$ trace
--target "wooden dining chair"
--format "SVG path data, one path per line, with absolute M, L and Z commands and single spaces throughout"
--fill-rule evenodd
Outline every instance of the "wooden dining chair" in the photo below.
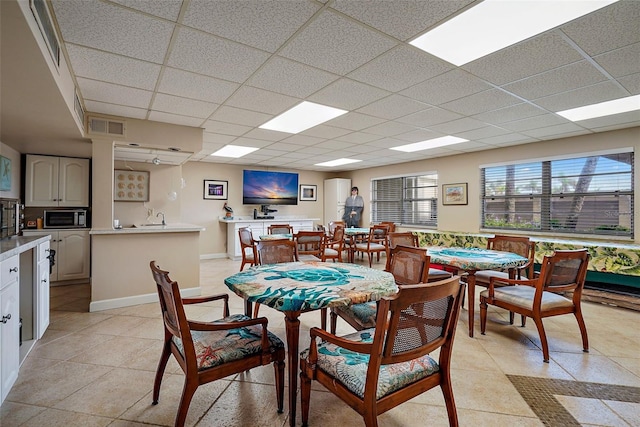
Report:
M 419 239 L 417 235 L 411 232 L 389 232 L 389 245 L 391 250 L 398 245 L 413 247 L 419 247 Z M 434 281 L 441 280 L 452 277 L 452 273 L 437 268 L 429 267 L 429 281 Z M 391 260 L 392 256 L 387 257 L 387 264 L 385 268 L 386 271 L 390 271 Z
M 321 260 L 324 262 L 328 259 L 335 261 L 342 262 L 342 252 L 344 248 L 345 239 L 344 238 L 344 228 L 341 226 L 337 226 L 334 230 L 333 236 L 326 236 L 323 244 L 323 248 Z
M 584 353 L 589 351 L 587 332 L 581 309 L 581 297 L 585 281 L 589 255 L 586 249 L 569 251 L 555 251 L 553 255 L 544 257 L 539 274 L 533 279 L 506 279 L 495 277 L 490 280 L 488 289 L 481 292 L 480 297 L 480 309 L 481 333 L 485 335 L 488 305 L 493 305 L 532 318 L 536 325 L 540 338 L 544 362 L 549 362 L 549 352 L 547 339 L 542 319 L 548 317 L 574 313 L 581 333 Z M 573 293 L 570 299 L 562 294 L 567 292 Z
M 439 386 L 443 394 L 450 426 L 458 426 L 457 413 L 450 375 L 451 355 L 464 287 L 457 276 L 438 282 L 400 287 L 397 295 L 381 298 L 375 327 L 341 337 L 316 328 L 310 330 L 311 346 L 301 354 L 300 362 L 302 426 L 307 426 L 309 421 L 311 382 L 315 380 L 348 404 L 362 416 L 367 427 L 377 426 L 377 416 L 415 397 L 432 388 Z M 439 348 L 438 361 L 428 355 Z M 318 420 L 317 425 L 323 425 L 322 420 Z
M 367 253 L 370 268 L 372 264 L 373 253 L 377 255 L 377 261 L 380 261 L 380 253 L 383 252 L 388 255 L 389 251 L 388 234 L 388 226 L 384 225 L 375 225 L 370 228 L 369 234 L 366 241 L 355 244 L 353 250 L 362 253 Z
M 294 241 L 286 239 L 280 240 L 265 240 L 257 242 L 256 248 L 258 263 L 260 265 L 299 261 L 297 246 Z M 254 303 L 253 316 L 254 318 L 258 317 L 260 307 L 260 303 Z
M 292 226 L 288 224 L 273 224 L 268 226 L 267 230 L 267 234 L 293 234 L 293 226 Z
M 424 249 L 399 245 L 392 249 L 390 253 L 391 263 L 389 270 L 398 285 L 410 285 L 428 282 L 429 278 L 429 257 Z M 375 322 L 377 310 L 377 305 L 374 301 L 346 306 L 331 307 L 330 316 L 330 327 L 331 333 L 336 333 L 337 323 L 337 318 L 340 317 L 357 330 L 361 330 L 375 326 Z
M 181 298 L 178 283 L 169 279 L 169 272 L 160 269 L 155 261 L 150 261 L 150 267 L 157 287 L 164 328 L 164 343 L 154 382 L 152 404 L 158 405 L 161 384 L 164 372 L 170 356 L 174 356 L 185 375 L 185 381 L 175 421 L 175 427 L 184 426 L 191 400 L 198 386 L 269 363 L 274 364 L 277 407 L 279 413 L 283 413 L 285 352 L 284 343 L 276 336 L 267 330 L 268 321 L 265 317 L 252 319 L 243 315 L 229 315 L 228 294 L 222 294 L 203 297 Z M 223 318 L 212 322 L 205 322 L 190 320 L 186 317 L 184 305 L 209 302 L 223 301 Z
M 328 225 L 328 229 L 327 229 L 329 236 L 333 236 L 333 234 L 335 230 L 336 227 L 340 226 L 344 228 L 345 226 L 345 222 L 341 220 L 335 220 L 333 221 L 329 221 Z
M 387 225 L 389 229 L 389 233 L 395 232 L 396 230 L 396 223 L 391 221 L 382 221 L 378 224 L 383 225 Z
M 249 227 L 242 227 L 238 229 L 242 258 L 241 264 L 240 271 L 243 271 L 243 269 L 246 264 L 250 264 L 250 266 L 257 265 L 257 254 L 255 245 L 255 241 L 253 239 L 252 232 Z
M 320 261 L 322 259 L 323 247 L 325 236 L 324 231 L 309 231 L 301 230 L 293 235 L 293 239 L 296 244 L 299 257 L 306 257 L 305 261 L 310 260 L 316 260 Z

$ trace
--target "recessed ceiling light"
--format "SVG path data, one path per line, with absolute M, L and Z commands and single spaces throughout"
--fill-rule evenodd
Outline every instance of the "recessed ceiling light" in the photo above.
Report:
M 343 165 L 353 163 L 359 162 L 362 160 L 343 158 L 339 158 L 341 159 L 338 159 L 321 163 L 315 164 L 315 166 L 320 166 L 331 167 Z
M 332 107 L 322 105 L 306 101 L 303 102 L 260 126 L 258 128 L 290 133 L 298 133 L 339 116 L 348 112 L 348 111 Z
M 627 97 L 618 99 L 566 110 L 558 112 L 556 113 L 574 122 L 599 117 L 622 113 L 631 111 L 640 110 L 640 95 Z
M 406 152 L 412 152 L 431 149 L 465 142 L 469 140 L 461 138 L 452 136 L 446 136 L 437 138 L 420 142 L 399 146 L 389 148 L 395 150 Z
M 458 66 L 462 65 L 580 17 L 617 1 L 618 0 L 558 0 L 550 1 L 484 0 L 484 1 L 410 42 L 414 46 Z
M 257 150 L 259 149 L 255 147 L 251 147 L 232 145 L 227 145 L 210 155 L 212 156 L 229 157 L 238 158 Z

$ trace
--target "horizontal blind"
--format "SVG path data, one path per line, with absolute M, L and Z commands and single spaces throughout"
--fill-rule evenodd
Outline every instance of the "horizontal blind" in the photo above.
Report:
M 565 233 L 598 234 L 633 236 L 633 207 L 634 191 L 633 187 L 634 157 L 632 151 L 575 158 L 489 167 L 482 169 L 482 187 L 483 191 L 482 224 L 484 228 L 509 229 L 527 229 Z
M 378 179 L 372 181 L 372 218 L 373 222 L 388 221 L 409 225 L 420 225 L 433 226 L 437 225 L 437 201 L 438 187 L 436 174 Z

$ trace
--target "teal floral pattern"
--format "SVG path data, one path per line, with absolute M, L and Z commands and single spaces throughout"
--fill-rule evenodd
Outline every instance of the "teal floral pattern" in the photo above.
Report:
M 364 397 L 364 390 L 369 359 L 368 355 L 354 352 L 326 342 L 321 342 L 318 346 L 318 360 L 317 367 L 334 377 L 360 398 Z M 381 366 L 379 376 L 375 398 L 379 399 L 409 384 L 438 372 L 440 368 L 435 360 L 426 355 L 407 362 Z M 371 328 L 342 337 L 349 340 L 357 342 L 372 342 L 375 329 Z M 303 358 L 308 359 L 309 351 L 308 349 L 300 353 Z
M 550 255 L 556 250 L 569 250 L 587 248 L 590 254 L 590 259 L 588 269 L 594 271 L 636 276 L 640 276 L 640 245 L 632 244 L 586 241 L 577 241 L 557 239 L 530 237 L 536 244 L 535 262 L 540 263 L 546 255 Z M 492 235 L 468 234 L 449 232 L 437 232 L 415 231 L 419 238 L 420 246 L 432 246 L 478 248 L 486 248 L 487 240 Z
M 194 343 L 198 370 L 202 370 L 221 365 L 228 362 L 241 359 L 250 355 L 261 352 L 262 327 L 258 325 L 222 331 L 191 331 L 192 337 Z M 237 314 L 216 321 L 213 323 L 226 322 L 235 322 L 251 319 L 244 315 Z M 284 348 L 284 343 L 276 336 L 268 331 L 268 338 L 272 348 Z M 174 342 L 182 354 L 184 354 L 183 342 L 179 338 L 173 337 Z
M 393 277 L 390 273 L 353 264 L 343 263 L 303 262 L 264 265 L 250 268 L 226 278 L 224 283 L 236 294 L 252 302 L 257 302 L 282 311 L 307 311 L 330 307 L 344 306 L 378 300 L 384 296 L 397 293 L 397 286 Z

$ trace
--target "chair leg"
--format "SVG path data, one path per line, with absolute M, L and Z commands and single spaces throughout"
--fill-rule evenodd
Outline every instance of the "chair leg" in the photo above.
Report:
M 170 341 L 165 341 L 161 355 L 160 361 L 159 361 L 156 373 L 154 384 L 152 404 L 157 405 L 159 398 L 159 393 L 162 380 L 165 369 L 168 361 L 171 354 L 170 349 Z
M 306 368 L 307 370 L 306 362 L 303 361 L 301 364 L 300 381 L 300 390 L 301 408 L 301 412 L 302 426 L 304 427 L 308 426 L 309 408 L 310 404 L 311 384 L 311 380 L 306 374 Z
M 372 266 L 372 253 L 370 252 L 368 252 L 368 257 L 370 269 Z
M 182 397 L 181 398 L 175 423 L 175 427 L 179 427 L 184 426 L 190 403 L 195 392 L 198 386 L 198 384 L 192 381 L 191 383 L 185 376 L 185 383 L 183 389 Z
M 335 335 L 337 326 L 337 315 L 335 312 L 331 311 L 330 314 L 330 332 Z
M 509 315 L 509 319 L 510 325 L 513 325 L 514 321 L 514 312 L 511 312 L 510 310 Z
M 255 303 L 253 311 L 253 318 L 257 318 L 259 313 L 260 303 Z
M 285 365 L 284 361 L 274 361 L 275 380 L 277 400 L 277 413 L 283 413 L 284 393 L 284 377 Z
M 549 352 L 547 339 L 542 320 L 542 318 L 538 317 L 534 317 L 533 319 L 537 327 L 541 343 L 543 354 L 543 360 L 545 363 L 549 363 Z
M 327 329 L 327 308 L 323 308 L 322 310 L 321 308 L 321 328 L 326 331 Z
M 444 398 L 448 416 L 449 422 L 450 427 L 456 427 L 459 425 L 458 422 L 457 411 L 454 398 L 450 377 L 449 373 L 445 374 L 443 373 L 441 388 Z
M 487 304 L 486 300 L 481 297 L 480 304 L 480 317 L 481 335 L 485 335 L 486 326 L 487 308 Z
M 574 314 L 578 323 L 578 325 L 580 329 L 582 339 L 583 347 L 583 352 L 589 352 L 589 346 L 587 332 L 586 327 L 581 311 L 580 306 L 576 307 L 576 311 Z
M 526 325 L 526 318 L 527 318 L 526 316 L 521 314 L 521 327 L 525 327 Z

